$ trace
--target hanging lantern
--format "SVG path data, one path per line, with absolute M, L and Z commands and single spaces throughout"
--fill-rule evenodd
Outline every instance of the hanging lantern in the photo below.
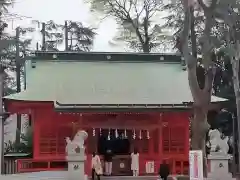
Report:
M 133 139 L 136 139 L 136 133 L 134 128 L 133 133 Z
M 119 130 L 115 129 L 115 137 L 118 138 L 118 131 Z
M 125 128 L 124 133 L 124 137 L 127 138 L 127 130 Z
M 150 139 L 149 131 L 147 131 L 147 139 Z
M 140 141 L 142 138 L 142 131 L 140 129 L 139 136 Z
M 93 128 L 93 137 L 96 135 L 95 128 Z
M 109 128 L 108 137 L 107 139 L 110 140 L 110 130 Z

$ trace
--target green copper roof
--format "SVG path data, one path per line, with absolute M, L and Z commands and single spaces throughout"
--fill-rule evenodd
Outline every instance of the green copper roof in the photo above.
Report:
M 10 99 L 33 101 L 53 101 L 62 104 L 92 104 L 90 105 L 112 104 L 181 104 L 185 102 L 192 102 L 192 97 L 189 89 L 187 77 L 187 72 L 183 70 L 181 64 L 176 62 L 159 61 L 151 62 L 116 61 L 92 61 L 54 60 L 45 60 L 27 61 L 27 90 L 20 93 L 4 97 Z M 224 101 L 225 99 L 212 96 L 212 102 L 220 101 Z

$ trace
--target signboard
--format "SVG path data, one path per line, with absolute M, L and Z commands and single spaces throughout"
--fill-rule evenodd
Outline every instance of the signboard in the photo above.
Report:
M 146 173 L 150 174 L 154 173 L 154 161 L 147 161 L 146 164 Z
M 190 180 L 203 180 L 203 157 L 202 152 L 201 150 L 198 150 L 194 151 L 189 151 L 189 162 Z

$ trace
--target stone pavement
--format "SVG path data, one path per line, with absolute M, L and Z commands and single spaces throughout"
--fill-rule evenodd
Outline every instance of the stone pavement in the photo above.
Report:
M 65 180 L 69 179 L 65 176 L 67 175 L 66 171 L 43 171 L 41 172 L 23 173 L 19 174 L 7 175 L 1 175 L 0 180 Z M 103 176 L 102 175 L 101 180 L 160 180 L 159 177 L 155 176 L 141 176 L 137 177 L 129 176 L 113 176 L 107 177 Z M 167 180 L 188 180 L 188 178 L 179 176 L 181 177 L 175 178 L 177 177 L 169 177 L 169 179 Z M 236 180 L 240 180 L 240 173 L 238 176 L 237 174 Z M 80 180 L 81 180 L 80 176 L 79 179 Z M 89 179 L 91 179 L 90 177 Z
M 0 180 L 40 180 L 64 180 L 68 179 L 66 171 L 43 171 L 41 172 L 23 173 L 19 174 L 7 175 L 2 175 L 0 178 Z M 101 180 L 159 180 L 159 177 L 155 176 L 141 176 L 137 177 L 129 176 L 113 176 L 107 177 L 103 176 L 102 175 Z M 169 180 L 177 180 L 176 178 L 172 177 L 170 177 Z M 184 179 L 179 179 L 182 180 L 186 180 Z M 81 180 L 80 176 L 79 179 L 80 180 Z
M 136 177 L 130 176 L 113 176 L 107 177 L 103 176 L 102 178 L 101 176 L 101 180 L 161 180 L 159 177 L 155 176 L 140 176 Z M 168 180 L 177 180 L 177 178 L 173 177 L 169 177 Z

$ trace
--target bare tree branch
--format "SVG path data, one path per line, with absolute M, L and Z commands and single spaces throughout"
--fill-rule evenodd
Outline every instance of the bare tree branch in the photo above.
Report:
M 117 40 L 122 40 L 129 43 L 130 48 L 137 47 L 142 51 L 147 53 L 151 51 L 153 47 L 155 47 L 159 45 L 161 41 L 160 40 L 161 37 L 155 32 L 155 26 L 152 26 L 153 22 L 151 18 L 159 11 L 162 5 L 161 1 L 159 2 L 156 0 L 89 0 L 94 3 L 96 9 L 97 9 L 96 5 L 97 1 L 99 3 L 104 2 L 104 8 L 103 12 L 112 16 L 115 18 L 122 29 L 121 29 L 124 33 L 123 32 Z M 155 42 L 158 41 L 158 43 Z

